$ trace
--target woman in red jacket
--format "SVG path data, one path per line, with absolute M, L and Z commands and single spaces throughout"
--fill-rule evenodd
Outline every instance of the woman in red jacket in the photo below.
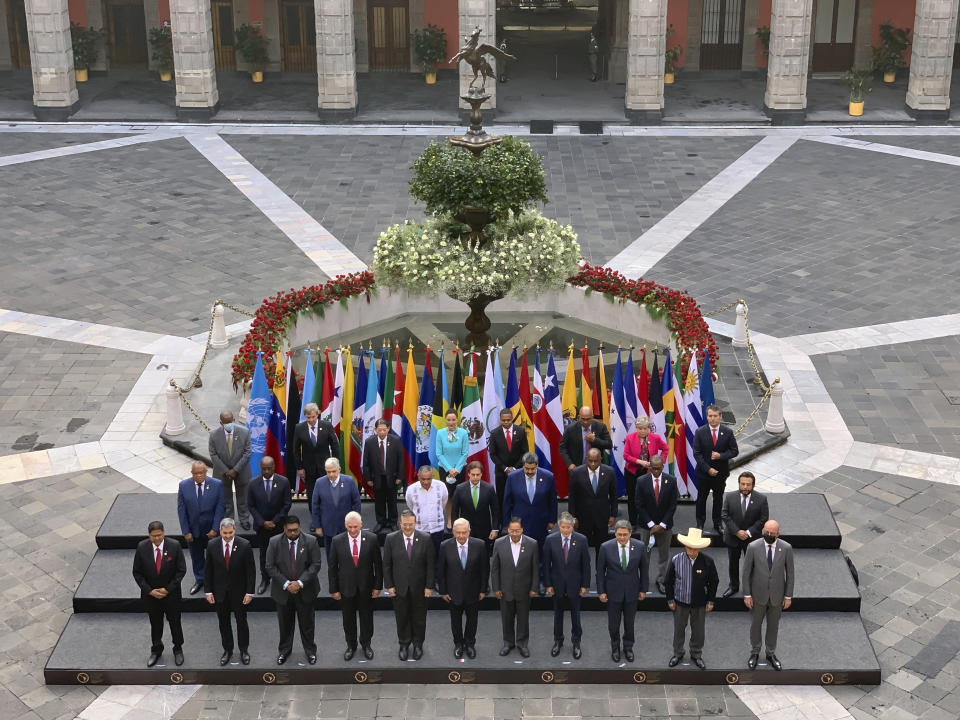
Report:
M 633 528 L 637 526 L 637 512 L 635 498 L 637 478 L 649 472 L 650 457 L 659 454 L 666 463 L 668 455 L 668 447 L 664 439 L 659 435 L 650 431 L 650 421 L 645 417 L 639 417 L 635 423 L 636 433 L 627 436 L 624 447 L 625 477 L 627 491 L 629 520 Z

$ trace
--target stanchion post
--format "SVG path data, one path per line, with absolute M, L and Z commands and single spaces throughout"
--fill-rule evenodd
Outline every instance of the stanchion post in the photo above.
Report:
M 172 378 L 166 389 L 167 409 L 167 418 L 165 431 L 167 435 L 178 435 L 183 433 L 186 429 L 183 416 L 183 409 L 179 391 L 175 386 Z
M 225 327 L 224 318 L 224 306 L 218 303 L 214 308 L 213 315 L 213 324 L 210 344 L 212 348 L 221 349 L 228 346 L 228 340 Z
M 736 321 L 732 341 L 733 347 L 747 347 L 746 332 L 746 317 L 747 309 L 746 305 L 742 303 L 738 303 L 736 307 Z
M 770 390 L 770 396 L 767 417 L 764 427 L 767 432 L 773 434 L 777 434 L 785 431 L 785 425 L 783 411 L 783 389 L 779 377 L 774 380 Z

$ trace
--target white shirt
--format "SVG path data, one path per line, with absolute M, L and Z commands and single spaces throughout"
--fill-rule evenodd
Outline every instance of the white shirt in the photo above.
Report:
M 520 559 L 519 558 L 522 547 L 522 542 L 513 542 L 511 539 L 510 545 L 514 563 L 516 567 Z
M 660 476 L 651 478 L 653 484 L 654 482 L 659 484 L 659 492 L 663 492 L 663 479 L 661 474 Z M 648 521 L 648 529 L 653 527 L 654 525 L 653 521 Z M 666 524 L 662 522 L 658 524 L 663 528 L 666 529 Z M 655 486 L 652 484 L 653 488 Z
M 744 511 L 749 508 L 752 496 L 752 493 L 745 496 L 745 501 L 742 492 L 740 500 L 742 510 Z M 749 537 L 753 537 L 748 528 L 745 531 Z
M 230 548 L 230 553 L 232 556 L 235 547 L 233 547 L 235 540 L 228 541 L 223 541 L 222 546 L 223 544 L 223 550 L 225 558 L 227 554 L 227 548 Z
M 630 545 L 629 540 L 626 545 L 621 545 L 617 541 L 617 560 L 619 564 L 621 561 L 621 548 L 625 549 L 627 562 L 629 565 L 630 557 Z
M 155 563 L 157 555 L 157 551 L 159 548 L 161 560 L 163 557 L 163 549 L 165 540 L 158 545 L 153 545 L 153 549 L 152 551 L 154 563 Z
M 422 485 L 419 481 L 410 485 L 406 490 L 405 499 L 407 505 L 416 516 L 416 529 L 429 533 L 442 532 L 445 528 L 445 521 L 444 510 L 448 497 L 448 492 L 443 483 L 433 481 L 429 490 L 424 490 Z

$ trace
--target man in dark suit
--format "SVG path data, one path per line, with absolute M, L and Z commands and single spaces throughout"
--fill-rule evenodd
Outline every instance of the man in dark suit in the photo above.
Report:
M 261 474 L 249 484 L 247 505 L 253 520 L 253 525 L 256 532 L 260 556 L 261 582 L 257 590 L 257 595 L 266 592 L 269 582 L 269 577 L 266 567 L 266 552 L 270 540 L 283 532 L 283 520 L 290 512 L 292 502 L 291 491 L 287 478 L 275 473 L 275 460 L 269 456 L 264 456 L 260 463 Z
M 513 424 L 513 412 L 509 409 L 502 409 L 499 416 L 500 426 L 491 431 L 488 442 L 488 448 L 489 456 L 494 465 L 495 473 L 495 486 L 498 499 L 504 497 L 504 486 L 508 475 L 520 467 L 523 457 L 529 450 L 525 433 L 522 427 Z
M 208 450 L 213 467 L 213 476 L 223 483 L 226 512 L 225 516 L 235 519 L 244 530 L 250 530 L 250 518 L 247 505 L 248 489 L 251 473 L 249 463 L 251 452 L 250 435 L 248 429 L 234 422 L 234 417 L 232 411 L 227 410 L 220 412 L 220 425 L 209 433 Z M 234 488 L 236 492 L 236 504 L 234 504 Z
M 242 665 L 250 664 L 249 647 L 249 628 L 247 620 L 247 607 L 253 598 L 256 572 L 253 552 L 249 542 L 235 535 L 235 521 L 231 518 L 224 518 L 220 524 L 220 541 L 209 543 L 206 552 L 204 590 L 207 602 L 216 606 L 223 651 L 220 661 L 221 667 L 229 663 L 234 649 L 234 641 L 230 616 L 232 612 L 236 618 L 237 628 L 237 638 Z
M 751 541 L 760 537 L 763 526 L 769 518 L 769 510 L 766 496 L 754 490 L 756 477 L 750 471 L 744 471 L 738 476 L 738 490 L 727 493 L 724 497 L 721 515 L 724 533 L 724 542 L 728 550 L 729 584 L 722 596 L 726 599 L 739 591 L 739 565 L 741 556 L 745 554 L 747 546 Z
M 570 471 L 574 470 L 578 466 L 586 463 L 587 453 L 591 448 L 596 448 L 602 451 L 608 451 L 612 449 L 612 441 L 607 427 L 601 422 L 594 420 L 592 408 L 584 405 L 579 412 L 578 421 L 565 428 L 559 447 L 561 456 Z
M 520 518 L 526 534 L 536 540 L 542 555 L 542 547 L 547 534 L 555 525 L 558 511 L 558 499 L 552 473 L 538 467 L 537 455 L 529 451 L 522 459 L 524 467 L 509 474 L 505 487 L 502 512 L 504 526 L 514 517 Z
M 359 615 L 359 642 L 365 658 L 370 661 L 375 656 L 371 644 L 373 632 L 373 600 L 379 596 L 383 580 L 382 558 L 377 535 L 370 531 L 362 531 L 362 519 L 359 512 L 351 511 L 345 517 L 345 531 L 332 539 L 328 568 L 331 598 L 340 602 L 344 633 L 347 646 L 343 656 L 345 661 L 351 660 L 356 652 L 358 639 L 357 620 Z
M 316 482 L 311 497 L 311 512 L 313 532 L 319 540 L 323 542 L 329 562 L 332 541 L 335 536 L 345 531 L 344 519 L 347 513 L 352 511 L 360 513 L 361 503 L 357 484 L 353 477 L 341 473 L 339 461 L 334 456 L 325 461 L 325 476 Z
M 715 534 L 721 537 L 721 510 L 726 478 L 729 474 L 729 462 L 738 455 L 739 451 L 733 431 L 728 427 L 720 423 L 720 411 L 718 406 L 712 404 L 706 408 L 707 424 L 697 429 L 694 435 L 693 450 L 696 463 L 696 471 L 698 495 L 696 501 L 696 518 L 697 526 L 702 529 L 706 522 L 707 495 L 712 491 L 713 495 L 712 517 Z
M 151 653 L 146 667 L 155 666 L 163 651 L 163 622 L 165 616 L 170 626 L 175 662 L 178 667 L 184 663 L 182 647 L 184 641 L 181 620 L 181 583 L 186 571 L 184 555 L 178 541 L 166 543 L 163 522 L 153 521 L 148 526 L 148 538 L 139 543 L 135 553 L 132 574 L 141 591 L 141 597 L 146 607 L 151 627 Z
M 667 605 L 674 615 L 673 654 L 668 662 L 669 667 L 675 667 L 683 659 L 685 648 L 685 632 L 688 622 L 691 629 L 689 649 L 692 662 L 700 669 L 707 669 L 701 655 L 705 639 L 705 614 L 713 611 L 719 580 L 714 560 L 700 551 L 710 545 L 710 538 L 703 537 L 699 528 L 690 528 L 688 535 L 678 534 L 678 539 L 686 551 L 675 555 L 669 565 L 665 580 Z
M 615 522 L 618 511 L 617 481 L 613 468 L 601 463 L 602 453 L 598 448 L 592 448 L 587 454 L 586 464 L 576 467 L 570 474 L 570 480 L 568 500 L 568 512 L 577 519 L 576 529 L 586 537 L 589 544 L 598 554 L 600 546 L 609 538 L 609 530 Z
M 571 636 L 574 660 L 582 656 L 581 646 L 582 630 L 580 613 L 581 599 L 589 590 L 591 565 L 589 547 L 585 536 L 574 531 L 576 519 L 570 512 L 561 512 L 558 521 L 559 532 L 548 535 L 544 545 L 543 567 L 547 595 L 553 595 L 554 611 L 554 644 L 551 650 L 551 657 L 557 657 L 564 642 L 563 618 L 565 608 L 569 607 L 571 618 Z
M 390 424 L 381 418 L 376 421 L 374 436 L 370 436 L 364 443 L 362 465 L 363 478 L 372 483 L 375 497 L 375 508 L 377 524 L 373 532 L 378 533 L 384 529 L 396 529 L 397 519 L 397 490 L 402 485 L 403 459 L 400 438 L 390 435 Z
M 459 518 L 453 522 L 452 531 L 454 537 L 443 542 L 437 560 L 437 569 L 439 592 L 450 608 L 451 626 L 455 648 L 454 655 L 459 659 L 465 656 L 473 660 L 476 656 L 476 637 L 479 603 L 487 593 L 489 577 L 489 560 L 485 544 L 481 539 L 470 537 L 470 524 L 465 518 Z M 467 622 L 464 627 L 464 614 Z
M 429 534 L 416 530 L 416 517 L 410 509 L 404 509 L 400 515 L 400 530 L 389 534 L 386 538 L 383 550 L 383 564 L 384 586 L 393 599 L 399 645 L 399 659 L 405 662 L 410 655 L 410 644 L 413 643 L 412 658 L 417 661 L 422 658 L 427 616 L 427 598 L 431 595 L 435 579 L 435 552 Z
M 660 455 L 653 455 L 649 461 L 650 471 L 637 479 L 635 503 L 642 534 L 641 541 L 645 549 L 649 546 L 650 537 L 654 537 L 654 547 L 649 550 L 652 563 L 652 555 L 655 550 L 658 556 L 655 575 L 656 587 L 661 594 L 665 594 L 665 578 L 669 558 L 673 521 L 678 499 L 678 487 L 674 477 L 663 471 L 664 462 Z
M 776 655 L 780 614 L 791 606 L 794 587 L 794 559 L 791 545 L 779 538 L 780 528 L 776 520 L 770 519 L 762 527 L 762 537 L 750 543 L 745 554 L 742 580 L 745 606 L 751 611 L 751 625 L 750 632 L 751 652 L 748 662 L 749 669 L 754 670 L 757 666 L 761 645 L 761 630 L 765 619 L 767 624 L 763 642 L 768 662 L 777 671 L 781 671 L 782 666 Z
M 514 516 L 507 526 L 507 535 L 498 539 L 494 544 L 490 573 L 491 589 L 500 602 L 503 642 L 500 656 L 507 656 L 515 646 L 522 657 L 528 657 L 530 599 L 537 594 L 540 570 L 538 547 L 535 540 L 523 534 L 522 521 Z
M 485 541 L 489 552 L 499 533 L 500 519 L 498 497 L 492 485 L 482 481 L 483 467 L 480 462 L 472 461 L 466 467 L 468 482 L 456 486 L 451 503 L 451 517 L 454 519 L 462 517 L 470 522 L 471 536 Z
M 323 475 L 326 460 L 330 458 L 338 458 L 340 454 L 340 446 L 338 437 L 332 426 L 327 422 L 319 420 L 319 407 L 311 401 L 304 406 L 304 421 L 297 424 L 294 431 L 293 450 L 293 458 L 290 459 L 291 467 L 296 469 L 296 479 L 305 481 L 308 499 L 313 497 L 314 486 L 317 479 Z M 295 482 L 293 473 L 291 473 L 291 482 Z
M 195 583 L 190 590 L 191 595 L 197 594 L 203 587 L 205 554 L 208 541 L 217 536 L 220 521 L 224 516 L 224 502 L 223 487 L 219 480 L 207 477 L 207 466 L 198 460 L 191 465 L 191 478 L 181 481 L 178 488 L 178 515 L 182 533 L 189 547 Z
M 647 555 L 642 545 L 631 537 L 632 529 L 628 520 L 618 520 L 615 524 L 615 537 L 602 545 L 597 564 L 597 591 L 601 602 L 607 604 L 608 626 L 611 643 L 611 659 L 619 664 L 621 656 L 620 628 L 623 621 L 623 656 L 629 663 L 634 661 L 634 627 L 638 601 L 643 601 L 646 596 L 648 580 Z
M 299 623 L 301 640 L 309 664 L 315 664 L 317 651 L 314 632 L 315 625 L 313 603 L 319 592 L 320 586 L 318 575 L 321 565 L 321 551 L 314 538 L 302 533 L 298 516 L 291 515 L 284 519 L 283 534 L 273 537 L 270 541 L 267 554 L 267 567 L 271 580 L 271 596 L 275 602 L 280 634 L 277 663 L 283 666 L 292 651 L 295 624 Z

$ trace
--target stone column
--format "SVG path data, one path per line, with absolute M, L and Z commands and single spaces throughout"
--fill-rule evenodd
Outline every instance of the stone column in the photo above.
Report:
M 364 73 L 369 72 L 369 47 L 367 18 L 368 14 L 368 7 L 367 0 L 354 0 L 354 10 L 353 14 L 354 22 L 355 52 L 355 64 L 357 73 Z M 411 17 L 409 25 L 410 31 L 422 26 L 422 11 L 421 15 L 421 26 L 414 25 L 413 9 L 411 6 Z
M 612 45 L 611 44 L 608 79 L 612 83 L 625 83 L 627 76 L 627 61 L 629 42 L 629 24 L 630 14 L 629 10 L 630 0 L 614 0 L 615 4 Z
M 958 17 L 958 0 L 917 0 L 913 37 L 909 82 L 906 100 L 907 112 L 920 121 L 946 121 L 949 115 L 953 55 Z
M 813 0 L 773 0 L 771 18 L 771 34 L 766 87 L 764 98 L 764 110 L 775 124 L 790 124 L 804 121 L 807 102 L 807 81 L 813 9 Z
M 354 0 L 314 0 L 316 23 L 318 90 L 318 113 L 321 118 L 332 120 L 355 116 L 358 105 L 358 95 L 357 91 L 354 28 Z
M 183 121 L 210 119 L 219 109 L 219 96 L 217 86 L 213 45 L 212 22 L 209 0 L 170 0 L 170 10 L 176 92 L 177 118 Z
M 663 84 L 666 41 L 666 22 L 667 0 L 629 0 L 629 28 L 627 70 L 625 101 L 626 115 L 634 124 L 655 124 L 660 122 L 664 105 L 664 95 Z
M 745 0 L 744 7 L 743 46 L 741 61 L 741 73 L 755 74 L 757 68 L 757 49 L 759 41 L 755 34 L 759 24 L 759 0 Z
M 25 7 L 33 85 L 33 103 L 35 116 L 40 120 L 64 121 L 73 113 L 78 102 L 78 94 L 75 81 L 68 6 L 67 0 L 26 0 Z
M 481 28 L 480 43 L 496 45 L 496 0 L 459 0 L 459 29 L 458 48 L 462 46 L 464 37 L 469 36 L 477 25 Z M 459 96 L 466 94 L 473 77 L 473 71 L 467 63 L 461 62 L 459 68 Z M 497 80 L 487 79 L 485 87 L 491 99 L 482 105 L 482 110 L 491 111 L 496 109 Z M 459 109 L 469 111 L 469 104 L 459 98 Z M 492 67 L 496 76 L 496 59 L 490 56 L 486 56 Z M 494 118 L 495 113 L 491 112 L 483 117 L 486 122 Z M 462 117 L 469 113 L 460 112 Z M 480 84 L 479 78 L 475 86 Z

